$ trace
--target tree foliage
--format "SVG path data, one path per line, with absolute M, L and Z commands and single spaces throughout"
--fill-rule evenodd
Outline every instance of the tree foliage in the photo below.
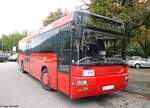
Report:
M 134 37 L 135 39 L 142 48 L 145 53 L 146 58 L 150 53 L 150 27 L 148 30 L 145 26 L 141 26 L 139 29 L 140 29 L 140 33 Z
M 150 43 L 150 35 L 148 31 L 150 30 L 150 1 L 148 0 L 89 0 L 91 1 L 90 4 L 88 4 L 90 12 L 105 16 L 113 18 L 118 20 L 122 20 L 126 25 L 126 32 L 129 38 L 129 41 L 133 40 L 130 38 L 135 38 L 134 40 L 138 43 L 143 50 L 146 57 L 150 51 L 150 45 L 147 44 Z M 129 42 L 132 43 L 134 42 Z M 85 3 L 85 0 L 84 1 Z
M 68 12 L 66 11 L 64 12 L 60 9 L 55 10 L 57 11 L 51 12 L 50 12 L 48 16 L 47 15 L 46 19 L 43 20 L 43 26 L 46 26 L 56 20 L 63 16 Z
M 25 32 L 22 33 L 16 32 L 13 33 L 8 35 L 2 34 L 1 38 L 0 39 L 0 50 L 7 51 L 12 51 L 12 47 L 14 46 L 18 46 L 18 44 L 19 40 L 20 40 L 26 36 L 27 36 L 27 33 Z

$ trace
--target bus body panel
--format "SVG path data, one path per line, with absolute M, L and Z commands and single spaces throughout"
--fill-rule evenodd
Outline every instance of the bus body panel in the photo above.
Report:
M 85 67 L 85 68 L 82 66 L 72 66 L 71 69 L 71 77 L 78 77 L 82 76 L 83 69 L 84 70 L 94 70 L 94 76 L 100 76 L 115 75 L 120 74 L 127 73 L 128 70 L 126 69 L 128 69 L 127 66 L 123 66 L 119 65 L 120 66 L 114 65 L 116 66 L 95 66 Z
M 24 61 L 25 61 L 25 57 L 26 57 L 25 53 L 22 53 L 18 55 L 18 64 L 21 69 L 23 67 L 21 66 Z
M 58 90 L 68 95 L 69 95 L 69 74 L 67 74 L 62 72 L 58 72 Z
M 42 54 L 36 53 L 30 53 L 30 63 L 29 61 L 30 65 L 29 63 L 30 67 L 30 72 L 28 69 L 27 64 L 26 57 L 25 53 L 23 53 L 19 55 L 19 59 L 20 61 L 18 61 L 19 66 L 21 67 L 21 60 L 22 62 L 23 60 L 24 70 L 26 71 L 31 75 L 37 79 L 39 80 L 41 79 L 41 75 L 42 67 L 46 67 L 48 69 L 49 75 L 49 79 L 51 79 L 49 83 L 49 86 L 54 89 L 57 90 L 57 58 L 56 54 L 48 54 L 40 53 Z
M 42 53 L 44 54 L 33 54 L 34 61 L 33 62 L 34 66 L 33 69 L 34 69 L 32 73 L 30 74 L 32 75 L 38 79 L 40 80 L 41 76 L 42 68 L 45 67 L 48 69 L 49 75 L 49 86 L 54 89 L 57 90 L 57 58 L 56 54 L 48 54 L 44 53 L 46 54 Z
M 49 85 L 52 89 L 57 90 L 58 90 L 57 84 L 58 82 L 57 81 L 58 77 L 58 73 L 57 70 L 58 72 L 57 67 L 57 55 L 55 54 L 51 54 L 53 55 L 50 55 L 47 61 L 47 65 L 49 74 L 50 76 L 49 77 L 50 81 Z
M 87 69 L 91 70 L 95 70 L 95 75 L 93 76 L 85 77 L 87 76 L 82 76 L 83 67 L 79 66 L 72 66 L 71 71 L 71 89 L 70 98 L 73 100 L 80 98 L 91 96 L 94 96 L 104 94 L 111 93 L 115 91 L 120 90 L 126 87 L 127 85 L 128 80 L 127 79 L 128 74 L 127 71 L 128 68 L 125 66 L 95 66 L 87 68 L 86 67 L 86 71 Z M 103 85 L 104 86 L 108 86 L 110 85 L 114 85 L 114 89 L 108 90 L 102 90 Z M 87 85 L 77 85 L 77 81 L 80 80 L 87 80 Z
M 126 74 L 112 75 L 103 76 L 87 77 L 72 77 L 71 80 L 71 90 L 70 97 L 73 101 L 74 100 L 85 97 L 91 96 L 95 96 L 104 94 L 111 93 L 115 91 L 120 90 L 126 87 L 127 85 L 128 80 L 126 79 L 127 75 L 127 72 Z M 89 84 L 81 86 L 77 86 L 77 80 L 87 80 Z M 108 90 L 102 90 L 102 87 L 107 86 L 109 86 L 112 85 L 114 86 L 114 89 Z
M 30 71 L 28 71 L 29 74 L 33 76 L 39 80 L 40 80 L 40 77 L 41 73 L 40 75 L 41 71 L 41 61 L 39 55 L 34 53 L 31 53 L 30 56 Z

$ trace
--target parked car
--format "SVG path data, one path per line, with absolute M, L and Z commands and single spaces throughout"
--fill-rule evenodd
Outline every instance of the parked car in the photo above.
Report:
M 131 56 L 131 60 L 135 60 L 142 59 L 140 56 Z
M 150 67 L 150 59 L 146 59 L 142 58 L 141 59 L 129 60 L 127 63 L 129 66 L 134 67 L 138 69 L 141 67 Z
M 0 62 L 2 62 L 6 60 L 7 60 L 8 56 L 5 54 L 1 53 L 0 56 Z
M 17 61 L 18 54 L 17 53 L 13 55 L 8 57 L 8 61 Z
M 139 56 L 127 56 L 126 59 L 127 61 L 132 60 L 143 59 Z

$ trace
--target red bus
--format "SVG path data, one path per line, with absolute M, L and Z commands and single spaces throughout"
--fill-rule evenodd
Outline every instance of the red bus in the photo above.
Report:
M 18 59 L 18 64 L 23 72 L 27 72 L 34 77 L 39 80 L 40 80 L 43 87 L 48 90 L 52 90 L 59 91 L 69 96 L 73 100 L 85 97 L 94 96 L 111 93 L 122 89 L 127 86 L 128 78 L 128 69 L 125 62 L 127 41 L 127 38 L 125 34 L 125 26 L 123 22 L 118 21 L 105 17 L 94 14 L 79 11 L 75 11 L 55 21 L 48 26 L 29 36 L 21 40 L 18 45 L 18 50 L 19 54 Z

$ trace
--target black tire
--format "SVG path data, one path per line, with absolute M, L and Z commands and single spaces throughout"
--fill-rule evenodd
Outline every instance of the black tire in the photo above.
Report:
M 140 64 L 136 63 L 138 64 L 135 64 L 135 68 L 138 69 L 140 68 Z
M 21 65 L 21 69 L 22 73 L 27 73 L 24 69 L 24 63 L 22 61 Z
M 46 68 L 44 68 L 41 73 L 41 81 L 42 87 L 46 90 L 52 91 L 53 89 L 49 87 L 50 80 L 49 77 L 48 69 Z M 45 84 L 44 79 L 46 76 L 48 79 Z

